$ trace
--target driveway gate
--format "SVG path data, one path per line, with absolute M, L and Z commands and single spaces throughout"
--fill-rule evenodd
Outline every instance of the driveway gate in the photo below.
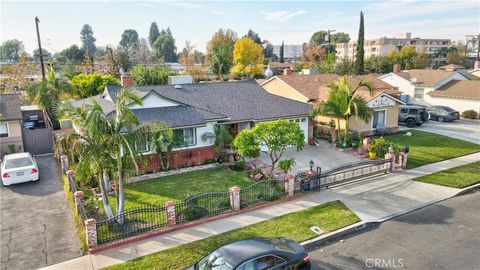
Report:
M 373 176 L 392 172 L 393 168 L 392 164 L 394 160 L 386 159 L 381 159 L 377 160 L 363 161 L 362 162 L 347 164 L 322 172 L 320 167 L 317 167 L 317 172 L 304 172 L 298 173 L 295 177 L 295 191 L 299 192 L 311 190 L 318 190 L 322 188 L 327 188 L 331 186 L 335 186 L 348 183 L 360 179 L 366 179 Z
M 51 128 L 44 128 L 42 129 L 32 129 L 34 130 L 23 129 L 22 132 L 23 141 L 25 152 L 29 152 L 34 155 L 45 154 L 53 152 L 53 144 L 54 140 L 52 130 Z

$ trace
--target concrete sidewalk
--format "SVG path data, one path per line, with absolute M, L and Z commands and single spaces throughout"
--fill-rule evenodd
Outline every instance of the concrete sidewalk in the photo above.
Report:
M 298 199 L 242 214 L 233 216 L 147 239 L 133 243 L 88 255 L 44 268 L 45 269 L 98 269 L 130 260 L 142 256 L 194 241 L 273 218 L 279 216 L 309 208 L 331 201 L 340 200 L 344 203 L 364 221 L 381 221 L 393 215 L 455 195 L 460 190 L 436 185 L 410 181 L 417 177 L 474 162 L 480 160 L 480 153 L 474 154 L 432 164 L 390 175 L 377 177 L 367 181 L 361 181 L 319 192 L 314 192 Z

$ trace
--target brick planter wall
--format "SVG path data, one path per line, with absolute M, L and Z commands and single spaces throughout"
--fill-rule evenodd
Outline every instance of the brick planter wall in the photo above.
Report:
M 209 160 L 216 158 L 217 155 L 212 145 L 206 147 L 202 147 L 182 150 L 174 151 L 170 152 L 170 168 L 173 169 L 192 166 L 196 165 L 203 164 Z M 138 164 L 142 173 L 149 173 L 159 171 L 161 168 L 161 162 L 159 156 L 156 154 L 149 155 L 145 155 L 142 162 L 139 158 Z

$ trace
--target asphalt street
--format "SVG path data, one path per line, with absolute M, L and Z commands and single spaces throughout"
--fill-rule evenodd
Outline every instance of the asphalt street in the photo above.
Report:
M 444 269 L 467 270 L 480 269 L 480 191 L 452 198 L 447 200 L 415 211 L 385 222 L 368 230 L 351 235 L 343 239 L 338 239 L 333 243 L 325 245 L 310 253 L 313 269 L 415 269 L 422 270 L 435 269 L 439 270 Z

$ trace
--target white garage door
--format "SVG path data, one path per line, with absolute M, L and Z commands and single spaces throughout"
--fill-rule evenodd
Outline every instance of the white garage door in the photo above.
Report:
M 299 125 L 301 129 L 304 133 L 305 139 L 305 143 L 308 143 L 308 118 L 306 117 L 301 118 L 287 119 L 290 121 L 297 122 Z M 261 149 L 261 151 L 266 151 L 268 150 L 266 146 L 262 146 Z

